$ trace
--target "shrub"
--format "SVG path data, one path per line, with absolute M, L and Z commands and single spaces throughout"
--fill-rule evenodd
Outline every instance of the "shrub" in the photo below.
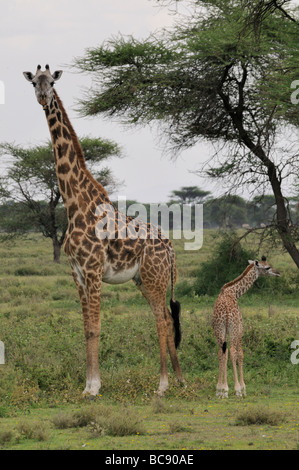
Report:
M 116 414 L 112 415 L 107 422 L 107 433 L 113 436 L 125 436 L 135 434 L 144 434 L 145 430 L 144 429 L 143 423 L 141 423 L 139 417 L 133 411 L 129 410 L 125 410 L 122 415 Z
M 3 447 L 9 443 L 13 440 L 14 436 L 13 432 L 9 430 L 4 430 L 6 431 L 0 431 L 0 446 Z
M 17 429 L 23 437 L 40 441 L 44 441 L 47 440 L 48 436 L 48 431 L 47 431 L 43 422 L 35 422 L 31 423 L 25 420 L 23 420 L 18 424 Z
M 73 419 L 75 427 L 84 427 L 88 425 L 93 421 L 95 420 L 97 413 L 97 409 L 93 407 L 88 407 L 88 406 L 79 410 L 74 414 Z
M 190 425 L 185 424 L 178 420 L 174 420 L 169 423 L 169 431 L 167 431 L 171 434 L 182 432 L 192 432 L 192 429 Z
M 71 414 L 60 411 L 59 413 L 52 418 L 52 422 L 55 428 L 58 429 L 66 429 L 70 428 L 75 427 L 73 416 Z
M 216 295 L 224 284 L 234 279 L 244 271 L 248 264 L 248 259 L 254 259 L 255 255 L 253 251 L 243 248 L 236 235 L 234 232 L 223 232 L 220 237 L 219 241 L 214 250 L 212 255 L 208 261 L 202 263 L 197 272 L 194 288 L 197 295 Z
M 124 412 L 120 415 L 119 413 L 115 413 L 111 407 L 106 407 L 88 406 L 79 410 L 72 414 L 60 412 L 55 416 L 53 417 L 52 422 L 57 429 L 65 429 L 75 427 L 85 427 L 89 426 L 90 431 L 92 432 L 93 436 L 97 436 L 107 434 L 114 436 L 123 436 L 135 434 L 140 434 L 144 433 L 144 428 L 137 414 L 132 410 L 124 408 Z
M 30 266 L 26 267 L 20 267 L 16 269 L 14 273 L 16 277 L 17 276 L 29 276 L 34 275 L 32 276 L 39 275 L 40 275 L 40 272 L 33 267 L 29 267 Z
M 275 426 L 285 421 L 286 417 L 284 413 L 277 411 L 264 407 L 252 407 L 242 411 L 236 418 L 236 425 L 266 425 L 264 424 Z

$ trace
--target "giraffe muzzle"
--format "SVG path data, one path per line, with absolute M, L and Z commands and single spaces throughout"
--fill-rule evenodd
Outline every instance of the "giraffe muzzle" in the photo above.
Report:
M 41 98 L 40 103 L 43 107 L 44 111 L 46 109 L 47 105 L 46 99 L 45 98 Z

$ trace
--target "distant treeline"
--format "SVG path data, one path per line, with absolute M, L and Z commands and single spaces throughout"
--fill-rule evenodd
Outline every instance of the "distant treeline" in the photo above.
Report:
M 265 195 L 262 197 L 257 197 L 252 200 L 247 200 L 239 196 L 230 195 L 217 198 L 210 197 L 201 202 L 203 205 L 203 222 L 204 228 L 228 228 L 251 227 L 262 227 L 271 223 L 275 214 L 276 207 L 274 197 L 270 195 Z M 39 219 L 22 203 L 17 203 L 9 200 L 6 204 L 0 205 L 0 228 L 1 232 L 41 232 L 41 225 Z M 160 211 L 164 207 L 169 214 L 167 221 L 169 224 L 169 229 L 178 228 L 180 226 L 173 226 L 173 207 L 180 208 L 181 217 L 181 226 L 182 228 L 183 208 L 183 204 L 189 204 L 191 213 L 192 229 L 194 228 L 195 210 L 195 203 L 191 201 L 185 202 L 177 201 L 173 200 L 167 203 L 162 204 L 152 204 L 148 203 L 142 204 L 134 200 L 126 200 L 126 210 L 130 209 L 130 215 L 144 219 L 144 213 L 146 212 L 147 222 L 152 221 L 151 214 L 158 212 L 158 224 L 163 228 L 163 218 Z M 56 218 L 61 231 L 65 230 L 67 223 L 64 206 L 60 203 L 56 209 Z M 295 198 L 290 201 L 290 216 L 293 224 L 299 225 L 299 203 Z M 47 203 L 44 201 L 36 201 L 34 205 L 39 206 L 39 212 L 43 214 L 43 218 L 44 226 L 47 226 L 47 218 L 50 218 L 50 214 L 47 209 Z M 142 206 L 143 210 L 139 212 L 138 207 Z M 117 201 L 113 204 L 117 206 Z
M 204 228 L 239 228 L 243 226 L 250 227 L 261 227 L 271 224 L 276 211 L 276 207 L 274 197 L 270 195 L 266 195 L 249 200 L 247 200 L 239 196 L 230 195 L 217 198 L 209 197 L 200 202 L 203 206 L 203 222 Z M 192 223 L 192 230 L 194 227 L 195 203 L 191 201 L 183 202 L 173 200 L 167 203 L 169 210 L 169 229 L 178 228 L 173 226 L 173 214 L 170 209 L 173 204 L 177 204 L 181 207 L 187 203 L 191 205 Z M 290 202 L 289 208 L 290 212 L 290 218 L 295 225 L 299 225 L 299 201 L 294 198 Z M 163 206 L 163 204 L 158 205 L 152 204 L 143 204 L 147 212 L 147 219 L 149 222 L 151 208 L 156 210 L 156 206 Z M 126 201 L 127 208 L 132 205 L 138 203 L 135 201 Z M 163 221 L 159 213 L 158 223 L 163 227 Z M 183 211 L 181 208 L 181 216 L 183 216 Z

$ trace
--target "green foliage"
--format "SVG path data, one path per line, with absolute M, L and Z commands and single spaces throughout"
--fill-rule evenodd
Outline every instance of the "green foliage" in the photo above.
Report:
M 0 143 L 0 156 L 12 156 L 12 162 L 5 176 L 0 179 L 0 199 L 4 204 L 0 208 L 1 222 L 2 240 L 9 240 L 13 237 L 26 236 L 28 232 L 33 230 L 52 240 L 53 247 L 54 261 L 60 262 L 60 251 L 67 228 L 67 219 L 65 209 L 62 203 L 54 162 L 52 146 L 49 141 L 47 144 L 26 148 L 10 143 Z M 98 165 L 104 161 L 114 156 L 121 157 L 121 150 L 117 144 L 109 140 L 97 138 L 84 137 L 80 141 L 87 163 L 88 168 L 93 172 L 94 176 L 103 186 L 114 189 L 117 184 L 108 166 L 99 170 Z
M 250 134 L 256 131 L 257 122 L 265 124 L 269 117 L 267 106 L 256 111 L 262 100 L 255 88 L 270 77 L 267 83 L 275 83 L 271 74 L 287 77 L 286 73 L 279 73 L 285 64 L 291 63 L 293 57 L 298 55 L 298 49 L 294 41 L 299 27 L 290 21 L 275 8 L 269 9 L 268 14 L 260 15 L 259 34 L 251 21 L 259 7 L 259 1 L 247 2 L 229 1 L 190 2 L 189 18 L 180 18 L 173 31 L 164 31 L 141 42 L 132 37 L 125 39 L 121 37 L 112 38 L 101 46 L 87 49 L 85 55 L 74 60 L 74 67 L 81 71 L 92 73 L 95 78 L 94 87 L 81 102 L 81 110 L 84 115 L 103 113 L 110 115 L 125 116 L 127 123 L 146 123 L 152 120 L 161 119 L 167 123 L 169 140 L 182 147 L 192 145 L 201 135 L 208 139 L 221 138 L 230 140 L 236 138 L 236 132 L 219 96 L 220 89 L 224 85 L 225 91 L 231 98 L 232 104 L 237 106 L 238 88 L 241 83 L 242 67 L 248 67 L 248 79 L 242 98 L 254 115 L 254 123 L 246 112 L 246 126 Z M 204 4 L 207 8 L 207 14 L 203 15 L 201 9 L 195 10 L 196 3 Z M 264 85 L 262 104 L 269 98 Z M 225 75 L 226 67 L 230 67 L 230 76 Z
M 194 284 L 196 294 L 201 295 L 216 295 L 224 284 L 234 279 L 244 271 L 248 264 L 248 259 L 255 259 L 255 254 L 250 250 L 243 248 L 241 244 L 234 233 L 228 232 L 223 232 L 215 247 L 209 260 L 201 264 L 196 276 L 195 286 Z
M 295 245 L 298 235 L 297 225 L 290 225 L 287 197 L 291 194 L 289 176 L 298 174 L 298 160 L 295 150 L 294 129 L 289 127 L 294 144 L 282 149 L 281 142 L 285 137 L 286 123 L 298 124 L 298 113 L 294 105 L 290 104 L 291 82 L 296 76 L 299 58 L 297 9 L 291 12 L 295 20 L 291 21 L 278 4 L 271 1 L 266 5 L 260 0 L 238 2 L 234 0 L 190 1 L 189 15 L 182 16 L 173 29 L 156 34 L 142 42 L 132 39 L 115 38 L 98 48 L 89 49 L 83 58 L 75 59 L 74 65 L 78 70 L 91 72 L 94 77 L 94 85 L 80 105 L 83 115 L 101 114 L 122 118 L 126 123 L 145 125 L 159 122 L 159 130 L 173 153 L 193 146 L 202 139 L 221 145 L 221 152 L 214 154 L 215 159 L 202 167 L 202 175 L 224 181 L 232 190 L 239 187 L 267 191 L 271 187 L 277 207 L 275 225 L 285 247 L 299 268 L 299 252 Z M 288 194 L 284 194 L 283 179 L 288 179 Z M 203 15 L 203 10 L 197 6 L 207 7 Z M 243 216 L 238 208 L 239 218 Z

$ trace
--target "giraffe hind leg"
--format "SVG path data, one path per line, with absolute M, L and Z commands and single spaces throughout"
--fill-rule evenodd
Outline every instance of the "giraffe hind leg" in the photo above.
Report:
M 216 396 L 220 398 L 227 398 L 228 396 L 228 390 L 229 390 L 227 382 L 227 367 L 228 353 L 228 349 L 223 350 L 223 346 L 219 347 L 218 355 L 219 367 L 219 375 L 218 382 L 216 388 Z
M 216 386 L 216 396 L 220 398 L 228 398 L 228 390 L 229 390 L 227 382 L 227 365 L 228 353 L 226 337 L 226 325 L 222 318 L 220 319 L 215 319 L 214 317 L 213 326 L 214 332 L 216 337 L 219 348 L 218 353 L 219 371 L 218 382 Z
M 144 284 L 137 284 L 136 284 L 148 302 L 155 317 L 158 336 L 159 340 L 160 356 L 160 382 L 157 394 L 161 397 L 168 388 L 167 359 L 167 348 L 169 352 L 173 368 L 178 380 L 182 383 L 184 381 L 176 350 L 178 346 L 180 338 L 179 319 L 179 304 L 178 302 L 172 305 L 172 316 L 170 313 L 166 305 L 166 287 L 162 293 L 160 292 L 158 296 L 156 291 L 145 290 Z

